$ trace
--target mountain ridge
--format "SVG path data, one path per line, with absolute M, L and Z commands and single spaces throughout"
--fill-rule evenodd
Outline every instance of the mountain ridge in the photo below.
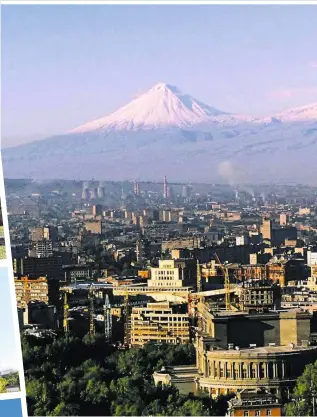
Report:
M 21 177 L 51 178 L 57 170 L 61 178 L 84 178 L 85 172 L 96 177 L 104 175 L 116 179 L 127 179 L 137 172 L 139 178 L 159 179 L 163 173 L 179 180 L 190 174 L 194 180 L 213 180 L 219 178 L 229 181 L 219 167 L 225 160 L 241 171 L 234 180 L 242 181 L 242 171 L 248 172 L 245 176 L 260 180 L 269 179 L 284 180 L 288 175 L 296 180 L 300 176 L 306 176 L 309 181 L 317 176 L 317 165 L 314 161 L 317 150 L 317 102 L 286 110 L 264 118 L 253 118 L 249 116 L 228 113 L 206 104 L 188 94 L 184 94 L 176 87 L 163 83 L 158 83 L 148 91 L 109 115 L 87 123 L 60 135 L 12 148 L 3 149 L 2 154 L 5 175 L 10 178 Z M 300 172 L 301 167 L 300 160 L 309 160 L 313 166 L 305 167 L 307 174 Z

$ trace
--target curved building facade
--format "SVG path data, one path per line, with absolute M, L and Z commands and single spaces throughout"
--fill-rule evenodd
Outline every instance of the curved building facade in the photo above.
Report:
M 282 398 L 288 398 L 290 389 L 294 386 L 296 379 L 303 371 L 306 364 L 316 360 L 317 356 L 317 346 L 272 346 L 248 348 L 244 348 L 240 350 L 232 349 L 219 349 L 209 350 L 208 344 L 205 337 L 199 337 L 196 342 L 197 367 L 199 370 L 199 375 L 196 380 L 197 388 L 207 392 L 213 397 L 223 394 L 234 393 L 243 389 L 250 389 L 263 388 Z

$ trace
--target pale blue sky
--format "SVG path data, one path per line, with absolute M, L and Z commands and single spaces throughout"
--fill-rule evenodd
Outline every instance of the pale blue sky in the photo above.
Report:
M 4 267 L 0 267 L 0 326 L 1 332 L 0 355 L 0 370 L 9 369 L 14 368 L 12 369 L 18 370 L 20 366 L 20 357 L 19 357 L 21 350 L 20 345 L 17 345 L 15 338 L 15 332 L 13 327 L 12 304 L 9 284 L 9 280 L 14 278 L 8 276 L 8 269 Z
M 226 111 L 260 115 L 265 115 L 291 107 L 317 101 L 317 6 L 133 6 L 72 6 L 26 5 L 26 6 L 2 6 L 2 102 L 3 106 L 2 123 L 3 146 L 12 145 L 57 134 L 88 121 L 112 112 L 138 94 L 148 89 L 158 82 L 164 82 L 176 85 L 182 90 L 211 105 Z

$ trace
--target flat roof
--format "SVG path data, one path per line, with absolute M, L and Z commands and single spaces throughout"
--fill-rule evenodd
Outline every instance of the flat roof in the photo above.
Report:
M 292 347 L 288 345 L 284 345 L 280 346 L 267 346 L 250 348 L 240 348 L 239 350 L 233 349 L 222 349 L 209 351 L 213 353 L 218 353 L 222 355 L 227 356 L 235 355 L 240 353 L 249 354 L 271 354 L 288 353 L 306 351 L 312 350 L 317 350 L 317 346 L 307 346 L 309 347 L 301 346 L 296 346 Z

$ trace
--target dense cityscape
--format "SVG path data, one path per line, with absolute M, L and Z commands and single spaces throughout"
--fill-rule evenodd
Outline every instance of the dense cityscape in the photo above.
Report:
M 172 184 L 164 176 L 161 183 L 94 181 L 57 181 L 5 180 L 18 313 L 21 333 L 29 411 L 29 415 L 221 415 L 234 416 L 315 415 L 317 356 L 317 188 L 298 185 L 262 185 Z

